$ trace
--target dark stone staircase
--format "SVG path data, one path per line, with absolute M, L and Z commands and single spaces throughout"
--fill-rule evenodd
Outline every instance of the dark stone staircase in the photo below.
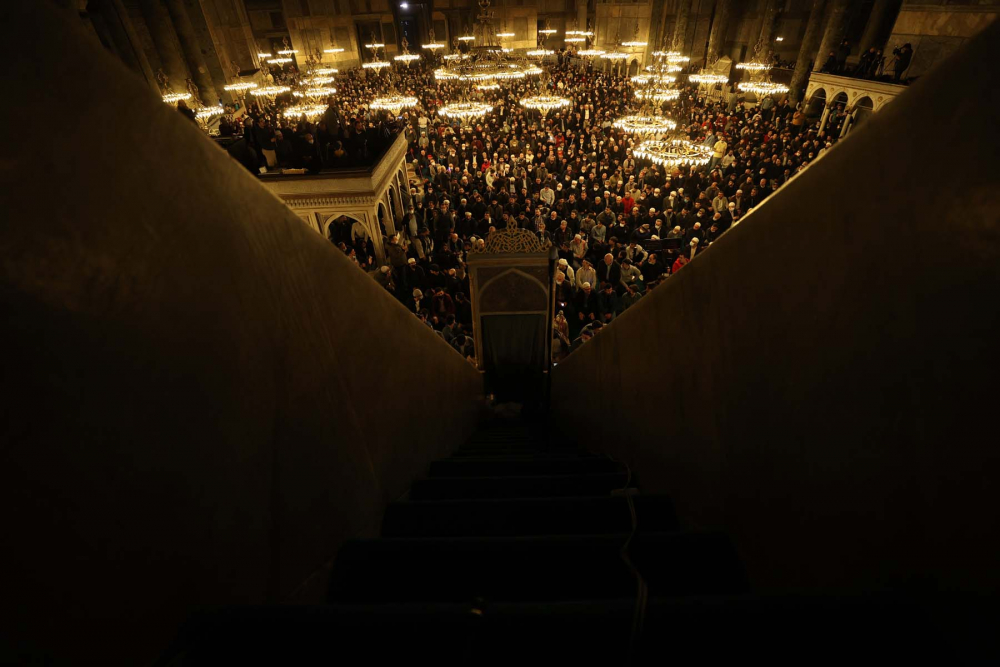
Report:
M 963 663 L 922 607 L 891 597 L 844 598 L 751 596 L 736 550 L 723 533 L 680 530 L 670 498 L 640 493 L 639 480 L 621 463 L 583 451 L 550 434 L 545 424 L 501 421 L 484 426 L 457 454 L 431 465 L 426 478 L 415 481 L 410 493 L 387 508 L 379 538 L 350 541 L 342 547 L 331 573 L 327 606 L 242 608 L 205 611 L 192 618 L 161 665 L 266 664 L 326 664 L 361 659 L 370 664 L 416 659 L 425 663 L 506 664 L 517 662 L 565 664 L 637 663 L 720 664 L 749 659 L 784 665 L 899 663 L 912 658 L 944 664 Z

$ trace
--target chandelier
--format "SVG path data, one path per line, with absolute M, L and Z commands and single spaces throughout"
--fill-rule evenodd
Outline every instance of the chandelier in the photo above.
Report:
M 445 44 L 441 43 L 435 42 L 435 36 L 433 28 L 428 32 L 429 39 L 428 43 L 423 44 L 422 48 L 434 51 L 435 50 L 445 48 Z
M 639 25 L 637 21 L 633 34 L 633 38 L 628 41 L 622 42 L 621 46 L 628 48 L 638 48 L 645 47 L 648 43 L 638 39 Z
M 362 67 L 366 69 L 373 69 L 378 70 L 387 67 L 391 64 L 385 61 L 378 60 L 363 63 Z
M 206 120 L 214 116 L 222 115 L 226 112 L 222 106 L 216 105 L 217 106 L 203 107 L 199 108 L 195 113 L 196 120 Z
M 764 96 L 789 93 L 790 88 L 786 85 L 769 81 L 749 81 L 739 83 L 738 87 L 741 91 L 754 93 L 756 95 Z
M 298 49 L 289 49 L 288 48 L 281 50 L 277 51 L 278 54 L 284 56 L 290 56 L 298 53 Z
M 485 103 L 466 101 L 464 102 L 452 103 L 440 108 L 437 113 L 447 118 L 455 119 L 465 121 L 484 116 L 493 110 L 493 105 Z
M 708 164 L 714 151 L 710 147 L 696 144 L 681 138 L 662 140 L 646 140 L 633 149 L 633 154 L 636 158 L 647 159 L 658 165 L 670 166 L 687 165 L 697 166 Z
M 192 95 L 191 93 L 169 93 L 162 96 L 163 102 L 170 104 L 175 104 L 182 100 L 187 100 L 191 99 Z
M 606 52 L 601 49 L 592 48 L 583 50 L 577 52 L 577 55 L 583 57 L 598 57 L 603 56 Z
M 312 88 L 307 88 L 301 91 L 296 91 L 292 94 L 299 97 L 306 96 L 304 97 L 318 98 L 327 97 L 336 93 L 336 88 L 330 87 L 314 87 Z
M 536 110 L 540 111 L 544 118 L 550 111 L 570 106 L 571 102 L 568 98 L 550 95 L 536 95 L 524 98 L 520 100 L 520 104 L 527 109 Z
M 252 95 L 259 97 L 274 97 L 280 94 L 286 93 L 291 91 L 290 86 L 276 85 L 269 86 L 265 86 L 256 88 L 250 91 Z
M 403 108 L 411 108 L 417 106 L 418 100 L 414 97 L 395 94 L 375 98 L 369 105 L 371 109 L 386 110 L 390 111 L 394 115 L 398 115 Z
M 773 67 L 769 64 L 770 58 L 770 45 L 766 45 L 759 41 L 755 46 L 753 56 L 749 61 L 738 63 L 735 68 L 753 73 L 760 73 L 769 71 Z
M 674 77 L 659 72 L 665 65 L 664 57 L 659 57 L 652 67 L 657 73 L 637 76 L 642 87 L 637 90 L 635 96 L 641 101 L 639 108 L 612 123 L 614 127 L 630 133 L 642 135 L 661 135 L 674 129 L 677 125 L 674 120 L 662 114 L 660 108 L 664 102 L 675 100 L 679 97 L 681 90 L 669 87 Z M 670 81 L 662 79 L 665 75 Z
M 736 68 L 752 72 L 764 72 L 771 69 L 771 65 L 758 61 L 749 61 L 736 64 Z
M 703 73 L 689 75 L 689 81 L 693 83 L 710 85 L 725 84 L 728 80 L 728 76 L 724 74 L 708 72 L 701 72 Z
M 340 71 L 335 68 L 318 68 L 310 71 L 311 74 L 323 76 L 327 76 L 332 74 L 336 74 Z
M 331 54 L 341 53 L 345 51 L 346 50 L 342 47 L 330 47 L 332 48 L 324 49 L 324 53 Z
M 555 54 L 553 50 L 541 48 L 537 48 L 532 50 L 526 51 L 526 55 L 532 57 L 542 57 L 551 55 Z
M 616 51 L 606 52 L 601 54 L 600 58 L 614 61 L 617 60 L 623 60 L 628 58 L 630 54 L 622 52 Z
M 769 71 L 772 67 L 767 63 L 770 59 L 770 46 L 758 42 L 755 48 L 754 57 L 751 61 L 738 64 L 737 68 L 751 72 L 753 76 L 747 81 L 740 82 L 737 87 L 740 91 L 752 93 L 758 96 L 765 96 L 788 93 L 790 88 L 785 85 L 771 81 Z
M 324 104 L 303 104 L 290 106 L 285 109 L 283 115 L 287 118 L 297 118 L 304 115 L 308 118 L 314 118 L 322 115 L 329 108 Z
M 293 62 L 293 59 L 288 57 L 281 57 L 279 58 L 272 58 L 266 61 L 268 64 L 272 64 L 281 65 Z
M 683 70 L 682 66 L 663 61 L 646 66 L 644 70 L 651 73 L 667 74 L 671 74 L 679 72 Z
M 469 53 L 457 58 L 449 58 L 445 66 L 435 70 L 435 79 L 441 81 L 454 81 L 492 84 L 500 81 L 524 78 L 530 72 L 527 64 L 513 60 L 507 57 L 503 48 L 496 40 L 496 32 L 491 28 L 492 14 L 488 10 L 491 0 L 479 0 L 480 13 L 475 24 L 473 39 L 478 41 L 469 48 Z
M 613 126 L 624 131 L 636 134 L 662 134 L 670 131 L 676 128 L 676 122 L 664 116 L 658 115 L 634 114 L 625 116 L 615 121 Z
M 272 57 L 272 53 L 268 53 L 258 52 L 257 55 L 259 59 L 268 59 Z
M 636 97 L 643 100 L 650 100 L 660 102 L 672 101 L 678 99 L 681 91 L 679 89 L 663 88 L 650 88 L 636 91 Z
M 675 83 L 676 79 L 673 75 L 667 74 L 640 74 L 631 77 L 631 81 L 634 83 L 643 85 L 651 83 L 655 83 L 665 85 Z
M 585 37 L 577 37 L 568 37 L 564 38 L 564 42 L 569 43 L 579 43 L 587 41 Z
M 462 35 L 464 36 L 460 36 L 456 39 L 459 41 L 473 41 L 476 39 L 474 35 Z
M 500 88 L 499 84 L 492 82 L 487 82 L 483 83 L 475 84 L 475 88 L 482 91 L 489 90 L 496 90 Z
M 401 40 L 401 45 L 403 53 L 394 57 L 394 60 L 406 63 L 407 65 L 411 62 L 420 59 L 420 55 L 416 54 L 412 54 L 408 52 L 408 41 L 404 36 Z
M 310 77 L 304 78 L 299 82 L 304 85 L 314 87 L 319 87 L 331 83 L 335 80 L 334 77 L 328 76 L 314 76 Z
M 544 70 L 540 67 L 533 64 L 528 66 L 524 73 L 528 76 L 535 76 L 543 74 Z
M 241 92 L 253 89 L 258 87 L 258 83 L 241 81 L 236 83 L 225 85 L 223 90 L 230 92 Z

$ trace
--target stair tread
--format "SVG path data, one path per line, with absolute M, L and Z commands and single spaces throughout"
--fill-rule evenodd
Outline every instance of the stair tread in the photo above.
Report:
M 331 574 L 329 602 L 426 600 L 465 601 L 479 597 L 501 600 L 543 600 L 627 596 L 635 591 L 635 577 L 621 559 L 620 552 L 625 540 L 622 534 L 578 536 L 568 535 L 428 538 L 381 538 L 349 541 L 341 549 Z M 717 533 L 637 533 L 630 547 L 630 558 L 645 576 L 653 591 L 654 582 L 662 594 L 733 593 L 742 591 L 745 583 L 732 546 L 724 535 Z

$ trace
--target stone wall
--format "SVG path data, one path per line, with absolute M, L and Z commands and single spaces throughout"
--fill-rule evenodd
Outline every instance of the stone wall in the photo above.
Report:
M 725 529 L 734 539 L 757 591 L 877 591 L 1000 592 L 995 556 L 1000 545 L 1000 456 L 995 444 L 996 368 L 1000 367 L 1000 315 L 995 303 L 1000 284 L 1000 195 L 994 156 L 1000 152 L 1000 124 L 986 123 L 969 130 L 969 119 L 1000 106 L 1000 71 L 980 64 L 994 61 L 1000 26 L 993 25 L 868 120 L 662 286 L 657 288 L 554 369 L 552 403 L 557 419 L 574 430 L 581 444 L 628 462 L 646 493 L 670 493 L 686 525 Z M 962 168 L 946 170 L 926 189 L 928 165 L 954 164 L 957 156 Z
M 950 4 L 938 1 L 905 2 L 901 8 L 885 50 L 887 62 L 892 58 L 892 50 L 908 42 L 912 45 L 914 52 L 909 69 L 903 75 L 909 78 L 922 76 L 945 60 L 967 41 L 995 21 L 1000 9 L 1000 3 L 988 0 L 974 4 Z
M 203 605 L 321 601 L 327 567 L 346 538 L 376 534 L 383 506 L 403 493 L 431 460 L 445 455 L 471 432 L 478 413 L 482 382 L 473 368 L 243 169 L 83 32 L 83 26 L 42 3 L 6 3 L 0 11 L 4 24 L 21 26 L 8 46 L 34 66 L 5 68 L 2 83 L 34 101 L 31 107 L 4 105 L 0 118 L 19 132 L 3 148 L 0 298 L 8 353 L 0 374 L 4 399 L 0 430 L 0 519 L 4 527 L 4 585 L 0 605 L 0 664 L 150 664 L 191 609 Z M 74 99 L 72 123 L 65 118 L 65 99 Z

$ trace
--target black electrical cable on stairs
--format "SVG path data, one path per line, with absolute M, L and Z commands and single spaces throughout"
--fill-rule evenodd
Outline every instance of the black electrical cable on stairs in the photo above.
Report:
M 627 475 L 626 484 L 622 490 L 629 508 L 631 523 L 631 531 L 620 551 L 620 555 L 623 561 L 629 568 L 635 576 L 637 584 L 637 591 L 629 642 L 628 664 L 634 659 L 643 628 L 644 618 L 648 600 L 648 587 L 645 580 L 630 559 L 628 552 L 631 543 L 637 532 L 638 522 L 633 498 L 629 490 L 632 477 L 631 468 L 625 463 Z

